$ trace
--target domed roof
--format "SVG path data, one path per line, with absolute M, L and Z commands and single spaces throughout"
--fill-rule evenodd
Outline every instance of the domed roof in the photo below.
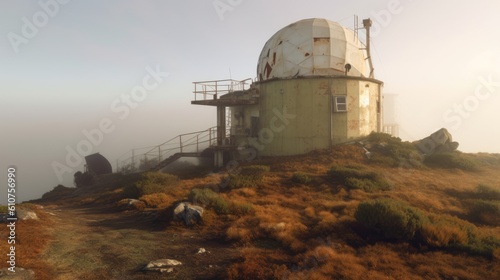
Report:
M 315 18 L 302 20 L 291 24 L 281 29 L 267 41 L 260 55 L 257 70 L 257 75 L 260 81 L 276 78 L 288 78 L 310 76 L 321 76 L 344 75 L 347 63 L 351 65 L 348 76 L 368 76 L 366 62 L 366 51 L 362 50 L 364 46 L 355 36 L 353 31 L 344 27 L 337 23 L 324 19 Z

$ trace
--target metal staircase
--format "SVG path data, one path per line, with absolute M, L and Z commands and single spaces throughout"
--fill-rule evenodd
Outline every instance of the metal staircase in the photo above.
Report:
M 200 157 L 204 156 L 203 150 L 217 146 L 217 127 L 212 127 L 206 130 L 179 135 L 157 146 L 133 149 L 120 157 L 117 161 L 117 171 L 124 173 L 131 173 L 145 171 L 158 171 L 182 157 Z M 229 137 L 229 131 L 226 131 L 226 137 Z

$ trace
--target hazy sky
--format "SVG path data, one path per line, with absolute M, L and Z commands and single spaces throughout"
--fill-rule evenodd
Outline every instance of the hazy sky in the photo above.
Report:
M 89 153 L 100 152 L 115 165 L 117 157 L 133 148 L 158 144 L 178 134 L 205 129 L 215 125 L 215 108 L 190 105 L 193 95 L 193 81 L 233 78 L 234 79 L 255 78 L 258 57 L 265 42 L 279 29 L 301 19 L 317 17 L 336 21 L 352 29 L 354 13 L 361 20 L 370 16 L 374 22 L 372 46 L 376 78 L 385 82 L 384 93 L 398 94 L 398 116 L 403 140 L 419 139 L 442 127 L 448 128 L 460 145 L 459 149 L 468 152 L 500 152 L 500 30 L 500 2 L 493 0 L 460 1 L 400 0 L 325 1 L 201 0 L 108 0 L 42 0 L 38 1 L 0 0 L 0 153 L 1 205 L 6 194 L 5 181 L 8 165 L 18 166 L 20 200 L 37 198 L 60 183 L 53 166 L 57 163 L 67 166 L 66 156 L 91 134 L 96 138 Z M 72 186 L 73 173 L 83 169 L 83 164 L 74 163 L 63 175 L 63 184 Z M 130 100 L 131 93 L 145 88 L 139 98 Z

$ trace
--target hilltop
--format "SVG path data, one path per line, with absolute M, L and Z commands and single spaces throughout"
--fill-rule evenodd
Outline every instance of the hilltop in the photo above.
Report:
M 34 270 L 40 279 L 73 279 L 78 276 L 87 279 L 179 279 L 498 279 L 500 275 L 500 154 L 468 154 L 455 151 L 423 157 L 413 144 L 382 134 L 371 134 L 363 146 L 357 143 L 336 146 L 328 150 L 315 151 L 303 156 L 263 158 L 250 162 L 233 162 L 230 167 L 216 173 L 170 174 L 156 173 L 112 174 L 101 177 L 93 185 L 82 188 L 56 187 L 41 198 L 24 206 L 36 212 L 41 218 L 37 221 L 22 221 L 27 226 L 19 230 L 21 253 L 19 266 Z M 205 208 L 201 223 L 189 226 L 172 219 L 172 207 L 180 201 L 187 201 Z M 141 270 L 150 260 L 167 259 L 181 260 L 182 264 L 166 275 L 146 273 Z M 206 254 L 196 254 L 200 247 L 206 249 Z

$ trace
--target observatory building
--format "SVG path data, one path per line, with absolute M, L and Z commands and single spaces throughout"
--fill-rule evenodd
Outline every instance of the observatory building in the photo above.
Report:
M 365 136 L 374 131 L 378 132 L 383 130 L 382 105 L 382 82 L 374 78 L 374 74 L 370 56 L 370 29 L 371 23 L 369 19 L 362 21 L 366 32 L 366 44 L 361 43 L 356 32 L 330 20 L 314 18 L 302 20 L 291 24 L 276 32 L 264 45 L 257 62 L 256 79 L 249 79 L 241 81 L 227 80 L 195 82 L 195 99 L 192 104 L 212 106 L 217 107 L 217 142 L 214 146 L 216 166 L 222 166 L 224 154 L 231 153 L 235 158 L 242 157 L 240 151 L 251 148 L 260 156 L 279 156 L 303 154 L 316 149 L 323 149 Z

